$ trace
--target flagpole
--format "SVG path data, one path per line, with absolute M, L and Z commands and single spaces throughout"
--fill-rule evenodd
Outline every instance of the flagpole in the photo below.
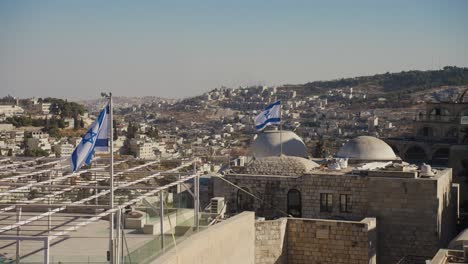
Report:
M 280 102 L 280 158 L 283 154 L 283 148 L 282 133 L 282 106 Z
M 110 144 L 109 148 L 110 152 L 110 192 L 109 203 L 110 209 L 114 209 L 114 165 L 113 142 L 113 110 L 112 93 L 109 93 L 109 126 Z M 114 254 L 114 213 L 111 212 L 109 222 L 109 250 L 110 262 L 111 264 L 115 263 Z

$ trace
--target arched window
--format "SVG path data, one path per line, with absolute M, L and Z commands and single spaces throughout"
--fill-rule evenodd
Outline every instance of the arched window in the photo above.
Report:
M 294 217 L 302 217 L 302 212 L 301 193 L 296 189 L 292 189 L 288 191 L 287 198 L 287 212 L 288 214 L 293 216 Z
M 432 157 L 432 165 L 435 166 L 440 166 L 444 167 L 448 166 L 449 156 L 450 151 L 449 148 L 439 148 L 439 149 L 435 151 Z
M 439 120 L 444 116 L 449 116 L 450 114 L 450 112 L 445 108 L 439 107 L 435 107 L 437 108 L 433 108 L 429 113 L 430 119 L 433 120 Z
M 237 212 L 248 211 L 253 211 L 254 205 L 253 207 L 254 201 L 254 200 L 252 196 L 247 193 L 251 193 L 249 189 L 247 188 L 242 188 L 242 190 L 239 189 L 237 192 Z
M 424 149 L 418 146 L 413 146 L 409 148 L 408 149 L 405 154 L 405 161 L 407 161 L 411 163 L 420 164 L 424 162 L 427 162 L 427 157 L 426 153 Z

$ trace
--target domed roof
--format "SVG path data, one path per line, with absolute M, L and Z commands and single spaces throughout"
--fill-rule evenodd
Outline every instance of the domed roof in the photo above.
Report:
M 281 140 L 283 143 L 283 154 L 289 156 L 307 157 L 307 149 L 303 141 L 298 135 L 291 131 L 283 131 L 273 130 L 271 131 L 265 131 L 260 133 L 254 137 L 254 141 L 251 145 L 251 150 L 254 157 L 258 158 L 262 158 L 272 156 L 279 156 L 281 152 Z
M 386 143 L 382 140 L 374 137 L 368 136 L 360 136 L 350 140 L 342 146 L 337 155 L 339 157 L 343 158 L 347 158 L 357 160 L 371 160 L 375 161 L 382 160 L 396 160 L 397 158 L 392 148 Z
M 288 176 L 301 175 L 308 172 L 317 167 L 319 167 L 319 165 L 313 161 L 301 157 L 287 156 L 283 155 L 281 156 L 275 156 L 267 157 L 255 160 L 247 166 L 246 165 L 245 171 L 247 174 L 264 175 L 277 175 Z

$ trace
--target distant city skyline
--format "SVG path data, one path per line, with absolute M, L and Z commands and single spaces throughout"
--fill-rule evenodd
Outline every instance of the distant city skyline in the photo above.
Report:
M 34 97 L 56 97 L 74 99 L 98 98 L 101 91 L 111 91 L 116 96 L 152 96 L 179 98 L 197 95 L 220 86 L 301 84 L 307 82 L 406 70 L 430 70 L 449 65 L 468 67 L 467 1 L 460 0 L 440 1 L 402 1 L 316 1 L 205 1 L 198 3 L 190 1 L 75 1 L 0 1 L 0 96 Z

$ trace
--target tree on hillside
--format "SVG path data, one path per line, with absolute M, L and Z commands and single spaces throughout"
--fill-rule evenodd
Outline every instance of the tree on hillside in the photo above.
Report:
M 316 145 L 315 145 L 313 157 L 319 158 L 323 158 L 325 155 L 325 148 L 323 139 L 319 139 L 319 141 L 317 141 Z
M 138 131 L 138 127 L 134 124 L 132 123 L 134 122 L 129 122 L 129 124 L 127 130 L 127 138 L 132 139 L 130 138 L 135 138 L 136 134 Z
M 113 120 L 113 139 L 115 142 L 118 138 L 117 127 L 116 128 L 117 124 L 116 120 Z
M 151 126 L 146 133 L 146 135 L 150 137 L 150 138 L 157 139 L 159 136 L 159 132 L 155 127 Z
M 83 105 L 73 102 L 69 102 L 66 100 L 55 98 L 44 98 L 43 101 L 49 103 L 51 103 L 51 113 L 56 115 L 60 115 L 63 118 L 70 118 L 75 117 L 79 115 L 83 115 L 85 111 L 85 107 Z

